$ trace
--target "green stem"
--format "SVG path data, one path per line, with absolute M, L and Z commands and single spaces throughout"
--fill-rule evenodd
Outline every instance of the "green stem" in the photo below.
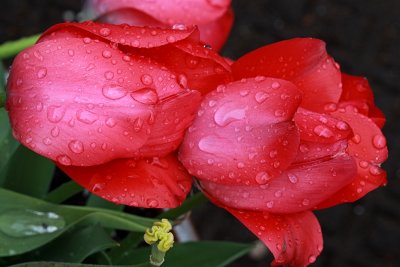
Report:
M 31 46 L 36 43 L 40 35 L 41 34 L 37 34 L 37 35 L 30 36 L 28 37 L 24 37 L 20 39 L 12 41 L 8 41 L 0 45 L 0 59 L 4 59 L 12 57 L 17 54 L 24 49 Z
M 157 243 L 156 243 L 151 246 L 150 264 L 153 266 L 157 266 L 155 267 L 161 266 L 164 261 L 165 256 L 165 252 L 160 251 L 157 247 Z

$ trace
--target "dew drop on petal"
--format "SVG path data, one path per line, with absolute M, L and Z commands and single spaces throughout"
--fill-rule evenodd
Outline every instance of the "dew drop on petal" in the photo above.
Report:
M 104 73 L 104 77 L 108 80 L 109 80 L 113 79 L 114 75 L 115 74 L 111 71 L 107 71 Z
M 146 200 L 146 204 L 151 208 L 157 208 L 159 205 L 158 201 L 156 199 L 152 199 L 150 198 Z
M 128 92 L 127 91 L 125 88 L 116 84 L 110 84 L 112 85 L 107 85 L 103 86 L 102 91 L 103 95 L 107 98 L 112 100 L 116 100 L 122 98 L 126 96 Z
M 225 104 L 226 105 L 223 105 L 215 112 L 214 117 L 215 122 L 220 126 L 224 127 L 225 126 L 234 121 L 240 120 L 244 118 L 246 113 L 244 108 L 240 109 L 241 108 L 231 107 L 230 106 Z
M 382 149 L 386 147 L 386 140 L 384 136 L 379 134 L 373 137 L 373 143 L 374 147 L 378 149 Z
M 79 154 L 83 152 L 84 150 L 84 148 L 83 143 L 77 140 L 72 140 L 74 141 L 69 142 L 68 146 L 70 150 L 74 153 Z
M 83 110 L 79 110 L 76 112 L 76 116 L 79 121 L 84 123 L 87 124 L 93 124 L 98 118 L 98 116 L 96 114 L 89 111 Z
M 315 130 L 313 130 L 316 135 L 321 137 L 328 138 L 332 137 L 334 135 L 332 131 L 326 127 L 322 125 L 318 125 L 313 129 Z
M 105 50 L 102 52 L 102 56 L 105 58 L 111 58 L 112 56 L 112 55 L 111 51 L 107 50 Z
M 261 185 L 263 185 L 267 183 L 271 178 L 269 174 L 266 172 L 260 172 L 256 175 L 256 179 L 255 177 L 257 183 Z
M 151 85 L 153 83 L 153 79 L 151 75 L 145 74 L 141 76 L 141 82 L 145 85 Z
M 280 83 L 275 81 L 275 82 L 272 83 L 271 86 L 273 89 L 277 89 L 282 85 Z
M 51 105 L 53 106 L 49 106 L 47 110 L 47 117 L 50 122 L 56 123 L 61 121 L 64 116 L 65 112 L 64 108 L 60 106 L 59 106 Z
M 157 92 L 152 88 L 147 87 L 143 88 L 131 93 L 130 96 L 136 101 L 145 104 L 152 105 L 157 103 L 159 99 L 158 98 Z
M 41 69 L 40 67 L 37 73 L 37 77 L 40 79 L 44 78 L 45 76 L 46 78 L 47 73 L 47 69 L 43 67 Z
M 105 122 L 106 125 L 111 128 L 115 126 L 116 124 L 116 123 L 115 119 L 110 117 L 111 118 L 107 118 Z
M 262 103 L 267 99 L 269 98 L 269 94 L 267 92 L 263 91 L 260 91 L 256 93 L 255 96 L 255 100 L 259 103 L 261 104 Z
M 294 184 L 298 182 L 298 177 L 294 174 L 288 173 L 288 177 L 290 182 Z
M 100 34 L 101 35 L 105 37 L 109 36 L 111 34 L 111 30 L 109 28 L 103 27 L 105 28 L 101 28 L 99 32 Z
M 61 164 L 67 166 L 71 165 L 72 163 L 71 159 L 66 155 L 61 155 L 57 157 L 56 160 Z

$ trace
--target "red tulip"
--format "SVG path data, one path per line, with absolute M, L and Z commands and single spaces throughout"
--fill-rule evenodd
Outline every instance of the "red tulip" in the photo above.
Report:
M 380 129 L 384 121 L 383 115 L 374 104 L 372 92 L 366 79 L 340 73 L 339 66 L 326 52 L 324 42 L 314 39 L 292 39 L 260 48 L 240 58 L 231 66 L 235 81 L 218 87 L 204 98 L 193 125 L 188 130 L 180 150 L 180 160 L 190 173 L 198 177 L 200 187 L 216 204 L 228 210 L 264 242 L 275 256 L 274 265 L 305 266 L 315 261 L 322 250 L 323 244 L 319 222 L 311 211 L 356 200 L 385 183 L 387 174 L 379 166 L 387 157 L 386 141 Z
M 86 5 L 86 9 L 101 21 L 116 24 L 126 23 L 131 25 L 140 26 L 169 27 L 174 25 L 175 28 L 185 27 L 183 25 L 198 25 L 201 35 L 201 40 L 210 45 L 217 51 L 221 49 L 227 39 L 233 23 L 233 13 L 230 4 L 231 0 L 192 0 L 188 1 L 172 0 L 154 0 L 150 1 L 136 0 L 124 0 L 120 1 L 112 0 L 89 0 Z
M 21 52 L 14 61 L 8 82 L 8 94 L 7 105 L 15 137 L 23 144 L 38 153 L 57 162 L 58 166 L 80 184 L 100 196 L 113 202 L 143 207 L 176 207 L 183 201 L 191 186 L 191 178 L 173 154 L 181 142 L 185 131 L 191 123 L 200 101 L 200 93 L 196 89 L 206 92 L 219 83 L 230 81 L 230 68 L 223 58 L 203 46 L 199 41 L 197 28 L 190 28 L 178 30 L 89 23 L 65 23 L 54 26 L 45 32 L 36 45 Z

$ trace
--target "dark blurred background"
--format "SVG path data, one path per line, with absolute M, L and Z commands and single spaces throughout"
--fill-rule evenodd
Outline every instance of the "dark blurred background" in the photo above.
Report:
M 236 21 L 229 40 L 222 54 L 235 59 L 247 52 L 270 43 L 294 37 L 316 37 L 326 41 L 329 53 L 340 63 L 342 70 L 351 74 L 367 76 L 372 86 L 376 97 L 376 102 L 386 115 L 387 121 L 384 132 L 388 140 L 389 150 L 389 159 L 383 166 L 388 172 L 388 186 L 375 191 L 356 203 L 348 204 L 317 212 L 323 231 L 325 246 L 324 251 L 313 266 L 336 266 L 340 267 L 355 266 L 377 267 L 386 266 L 400 266 L 400 189 L 399 176 L 400 142 L 396 137 L 400 136 L 400 87 L 397 79 L 400 79 L 400 0 L 338 0 L 334 1 L 314 0 L 251 0 L 245 1 L 233 0 L 233 6 L 236 16 Z M 53 24 L 67 20 L 73 20 L 76 14 L 81 10 L 82 0 L 2 0 L 0 12 L 0 42 L 41 32 Z M 209 239 L 245 242 L 254 242 L 258 239 L 226 212 L 209 203 L 194 210 L 192 218 L 201 239 Z M 272 259 L 272 255 L 262 252 L 260 257 L 245 256 L 234 263 L 230 267 L 249 266 L 267 266 Z

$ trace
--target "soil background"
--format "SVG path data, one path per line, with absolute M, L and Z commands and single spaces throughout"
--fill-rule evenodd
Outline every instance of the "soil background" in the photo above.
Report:
M 294 37 L 315 37 L 325 40 L 329 52 L 347 73 L 366 76 L 372 85 L 376 98 L 376 102 L 386 115 L 387 121 L 384 131 L 389 145 L 389 159 L 383 166 L 388 172 L 388 185 L 373 192 L 356 203 L 347 204 L 317 212 L 323 231 L 324 239 L 324 250 L 313 266 L 335 267 L 360 266 L 372 267 L 393 266 L 400 266 L 400 193 L 399 172 L 400 144 L 399 140 L 400 126 L 400 88 L 398 80 L 400 76 L 400 0 L 338 0 L 334 1 L 312 0 L 252 0 L 246 1 L 232 0 L 236 18 L 230 38 L 222 54 L 234 60 L 249 51 L 270 43 Z M 2 0 L 0 12 L 0 42 L 42 32 L 51 25 L 67 20 L 73 20 L 75 15 L 81 8 L 82 0 Z M 258 239 L 231 216 L 224 211 L 210 204 L 194 209 L 192 218 L 201 239 L 246 242 L 253 242 Z M 271 254 L 266 253 L 257 259 L 246 256 L 233 263 L 229 267 L 250 266 L 267 266 L 273 258 Z

